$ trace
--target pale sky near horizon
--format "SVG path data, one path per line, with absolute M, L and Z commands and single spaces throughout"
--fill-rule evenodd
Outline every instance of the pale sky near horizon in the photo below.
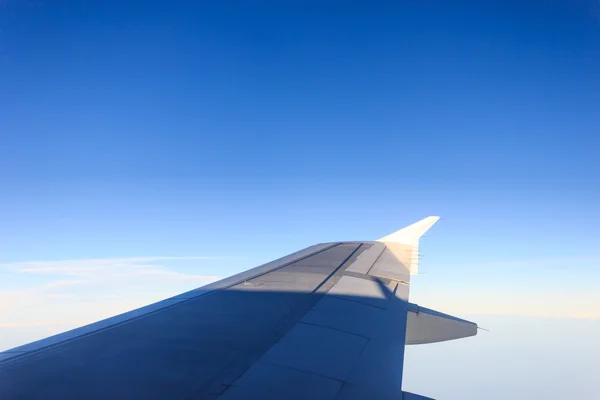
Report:
M 427 1 L 337 2 L 288 1 L 163 2 L 47 1 L 0 0 L 0 350 L 5 349 L 153 302 L 266 262 L 320 241 L 376 239 L 428 215 L 443 216 L 422 241 L 421 274 L 412 281 L 412 302 L 470 319 L 492 329 L 466 341 L 407 349 L 407 389 L 444 398 L 477 398 L 465 384 L 473 376 L 483 390 L 501 382 L 505 385 L 485 398 L 522 390 L 512 398 L 532 399 L 579 393 L 579 398 L 600 399 L 600 391 L 583 366 L 599 368 L 600 274 L 600 136 L 600 4 L 596 1 L 460 1 L 445 4 Z M 463 351 L 461 368 L 444 372 L 443 362 L 456 356 Z M 518 360 L 543 360 L 549 350 L 556 356 L 547 362 L 524 364 Z M 435 371 L 428 392 L 427 369 Z

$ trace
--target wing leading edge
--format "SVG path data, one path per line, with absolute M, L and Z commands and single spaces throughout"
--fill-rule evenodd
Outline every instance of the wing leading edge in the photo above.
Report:
M 413 304 L 408 301 L 410 276 L 417 273 L 418 240 L 439 218 L 429 217 L 376 241 L 327 243 L 314 246 L 237 275 L 161 302 L 33 343 L 0 353 L 0 398 L 148 398 L 223 399 L 283 398 L 294 399 L 427 398 L 402 391 L 404 345 L 429 343 L 476 335 L 476 324 Z

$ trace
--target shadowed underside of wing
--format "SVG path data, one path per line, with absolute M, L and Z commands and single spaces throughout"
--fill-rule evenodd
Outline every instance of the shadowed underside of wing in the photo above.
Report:
M 245 399 L 250 398 L 325 399 L 402 398 L 401 384 L 405 343 L 425 343 L 467 336 L 477 333 L 475 324 L 407 303 L 413 252 L 418 251 L 418 238 L 425 230 L 417 229 L 414 233 L 393 234 L 376 242 L 343 242 L 317 245 L 216 283 L 137 310 L 46 339 L 0 353 L 0 398 L 118 398 Z

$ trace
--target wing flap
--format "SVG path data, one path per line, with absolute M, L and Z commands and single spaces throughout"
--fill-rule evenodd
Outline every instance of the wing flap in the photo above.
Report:
M 432 343 L 457 339 L 473 336 L 477 335 L 477 324 L 446 314 L 412 304 L 409 310 L 407 319 L 406 340 L 406 345 Z

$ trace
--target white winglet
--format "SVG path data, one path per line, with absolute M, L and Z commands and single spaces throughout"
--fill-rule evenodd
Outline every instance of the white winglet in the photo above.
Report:
M 420 237 L 434 224 L 439 220 L 440 216 L 429 216 L 400 230 L 379 239 L 376 241 L 383 242 L 395 242 L 404 244 L 417 245 Z
M 415 223 L 384 237 L 377 240 L 378 242 L 389 243 L 396 243 L 410 246 L 408 251 L 410 254 L 408 255 L 409 261 L 409 270 L 412 275 L 416 275 L 418 272 L 418 250 L 419 238 L 434 224 L 439 220 L 440 216 L 429 216 Z M 395 253 L 398 252 L 391 249 L 392 245 L 387 247 Z M 400 258 L 400 253 L 396 255 Z M 404 254 L 402 258 L 406 259 Z

